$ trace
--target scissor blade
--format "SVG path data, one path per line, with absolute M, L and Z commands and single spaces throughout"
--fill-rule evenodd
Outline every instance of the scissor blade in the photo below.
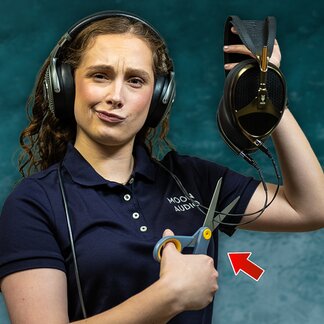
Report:
M 209 228 L 213 231 L 214 228 L 213 221 L 215 214 L 216 207 L 218 202 L 219 195 L 222 182 L 222 178 L 220 178 L 217 183 L 214 191 L 213 196 L 208 209 L 203 225 L 204 227 L 208 227 Z
M 212 223 L 212 230 L 215 230 L 224 219 L 227 215 L 227 214 L 231 212 L 231 211 L 237 203 L 240 198 L 240 196 L 238 196 L 227 206 L 218 214 L 213 218 Z

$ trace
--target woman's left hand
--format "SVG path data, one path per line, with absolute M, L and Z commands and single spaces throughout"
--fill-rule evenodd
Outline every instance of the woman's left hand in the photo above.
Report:
M 245 45 L 241 44 L 236 44 L 238 45 L 232 45 L 224 46 L 224 52 L 229 53 L 233 53 L 242 54 L 250 56 L 254 58 L 255 56 L 251 52 Z M 275 40 L 272 54 L 269 61 L 269 62 L 273 64 L 279 68 L 280 67 L 281 57 L 281 53 L 279 45 L 276 39 Z M 231 70 L 234 66 L 238 64 L 237 62 L 235 63 L 229 63 L 224 65 L 225 70 Z M 232 27 L 231 30 L 233 33 L 237 34 L 237 33 L 234 27 Z

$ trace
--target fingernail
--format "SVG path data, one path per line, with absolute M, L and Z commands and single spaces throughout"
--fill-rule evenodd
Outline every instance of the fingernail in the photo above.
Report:
M 225 51 L 229 49 L 229 46 L 226 45 L 225 47 L 224 45 L 224 49 Z

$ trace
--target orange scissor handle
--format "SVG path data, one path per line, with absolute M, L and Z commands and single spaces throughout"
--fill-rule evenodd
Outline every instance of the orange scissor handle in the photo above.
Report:
M 156 261 L 160 262 L 162 257 L 162 250 L 164 246 L 168 243 L 173 243 L 176 247 L 179 252 L 182 252 L 183 248 L 189 247 L 193 248 L 193 254 L 206 254 L 209 243 L 212 236 L 212 231 L 207 227 L 200 227 L 194 235 L 190 236 L 183 236 L 179 235 L 173 236 L 167 236 L 160 239 L 156 244 L 153 251 L 153 256 Z
M 171 236 L 167 237 L 169 236 L 162 238 L 157 245 L 157 249 L 154 254 L 155 258 L 158 262 L 160 262 L 162 257 L 162 251 L 165 246 L 169 243 L 173 243 L 179 252 L 183 251 L 182 250 L 182 246 L 180 241 L 174 237 Z

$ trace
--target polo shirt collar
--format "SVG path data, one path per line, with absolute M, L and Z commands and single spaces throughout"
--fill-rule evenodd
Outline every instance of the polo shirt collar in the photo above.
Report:
M 74 182 L 87 186 L 93 186 L 107 184 L 114 184 L 114 183 L 105 179 L 95 171 L 95 170 L 86 160 L 73 145 L 74 144 L 68 142 L 67 151 L 63 160 L 63 164 L 72 178 Z M 156 164 L 152 160 L 145 146 L 140 144 L 135 144 L 134 148 L 133 153 L 135 160 L 135 166 L 132 174 L 135 178 L 139 177 L 143 177 L 151 181 L 154 181 L 156 176 Z

